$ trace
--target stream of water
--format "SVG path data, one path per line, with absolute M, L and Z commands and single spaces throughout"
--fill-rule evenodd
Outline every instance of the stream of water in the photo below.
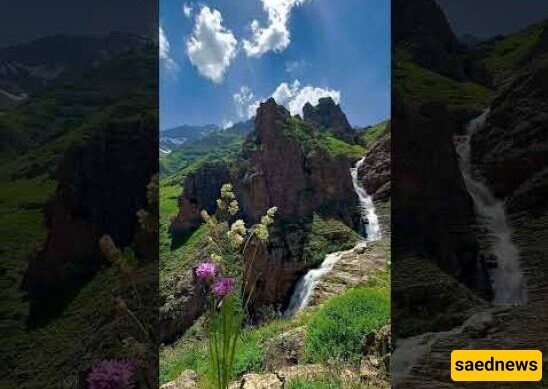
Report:
M 489 236 L 492 241 L 490 250 L 496 261 L 496 266 L 490 274 L 494 292 L 494 303 L 502 305 L 518 305 L 526 303 L 526 295 L 524 279 L 520 266 L 519 251 L 512 241 L 512 232 L 507 220 L 503 201 L 496 199 L 488 187 L 482 182 L 473 176 L 470 139 L 474 132 L 481 128 L 488 114 L 488 110 L 468 123 L 466 135 L 455 136 L 455 145 L 459 160 L 459 165 L 468 191 L 473 200 L 479 224 L 487 230 Z
M 381 239 L 381 231 L 380 226 L 372 198 L 367 193 L 359 181 L 358 175 L 358 171 L 365 161 L 365 157 L 357 162 L 350 172 L 354 189 L 359 199 L 361 221 L 360 229 L 365 231 L 366 239 L 358 243 L 358 245 L 350 250 L 332 253 L 327 255 L 319 268 L 308 271 L 298 282 L 292 295 L 287 309 L 283 316 L 290 317 L 299 310 L 307 306 L 317 284 L 324 275 L 331 271 L 340 258 L 358 248 L 369 242 Z

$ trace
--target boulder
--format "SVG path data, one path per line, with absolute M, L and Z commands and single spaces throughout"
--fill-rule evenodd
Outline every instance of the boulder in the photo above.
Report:
M 290 366 L 298 364 L 303 350 L 306 333 L 306 327 L 296 327 L 298 328 L 291 329 L 267 341 L 262 345 L 265 355 L 266 370 L 273 371 L 286 366 Z
M 283 383 L 276 374 L 247 374 L 243 376 L 240 385 L 240 389 L 279 389 L 283 388 Z
M 179 376 L 176 380 L 167 383 L 160 386 L 160 389 L 198 389 L 198 380 L 197 375 L 194 371 L 190 370 L 184 370 Z

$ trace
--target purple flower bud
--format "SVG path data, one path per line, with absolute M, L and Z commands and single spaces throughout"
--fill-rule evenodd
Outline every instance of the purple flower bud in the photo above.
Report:
M 214 277 L 216 272 L 216 268 L 217 266 L 215 263 L 211 262 L 204 262 L 199 265 L 198 266 L 195 271 L 196 276 L 201 279 L 210 279 Z
M 135 384 L 134 378 L 135 370 L 133 364 L 124 358 L 119 360 L 103 360 L 98 362 L 93 365 L 87 378 L 87 382 L 90 389 L 129 389 L 134 388 Z
M 215 282 L 213 287 L 213 291 L 215 295 L 220 296 L 225 296 L 231 293 L 234 289 L 235 285 L 235 281 L 233 278 L 225 277 L 223 278 L 218 278 Z

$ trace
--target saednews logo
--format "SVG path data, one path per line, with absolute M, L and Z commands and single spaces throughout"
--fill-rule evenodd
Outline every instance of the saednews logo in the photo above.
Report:
M 542 353 L 538 350 L 456 350 L 451 353 L 451 378 L 455 381 L 540 381 L 542 378 Z

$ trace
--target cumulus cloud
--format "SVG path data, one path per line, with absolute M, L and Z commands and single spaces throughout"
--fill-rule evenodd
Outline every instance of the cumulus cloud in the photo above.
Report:
M 183 6 L 183 11 L 184 15 L 188 18 L 191 17 L 193 9 L 192 5 L 188 3 L 185 3 Z
M 236 106 L 237 114 L 239 118 L 249 118 L 254 116 L 254 111 L 250 113 L 250 109 L 252 109 L 252 103 L 255 97 L 253 93 L 250 88 L 246 86 L 242 86 L 238 93 L 233 94 L 233 100 Z
M 290 42 L 290 33 L 287 25 L 292 8 L 302 4 L 308 0 L 261 0 L 264 9 L 267 14 L 268 22 L 268 26 L 261 26 L 260 22 L 256 20 L 251 21 L 251 29 L 253 36 L 251 40 L 243 40 L 243 47 L 247 55 L 253 57 L 259 57 L 269 51 L 280 52 L 286 49 Z
M 277 87 L 272 96 L 278 104 L 284 105 L 290 112 L 293 116 L 297 114 L 302 115 L 302 108 L 307 102 L 313 105 L 317 105 L 321 97 L 331 97 L 337 105 L 340 101 L 341 95 L 339 91 L 327 88 L 324 88 L 308 85 L 301 87 L 300 81 L 296 80 L 292 84 L 282 83 Z
M 236 53 L 237 41 L 231 31 L 222 26 L 222 18 L 221 13 L 217 10 L 204 6 L 196 16 L 194 29 L 192 34 L 186 42 L 186 52 L 191 62 L 198 70 L 201 75 L 216 83 L 222 82 L 225 73 Z
M 169 70 L 174 70 L 177 68 L 177 64 L 172 58 L 170 53 L 171 47 L 169 42 L 165 34 L 161 25 L 159 27 L 159 55 L 161 63 Z
M 302 108 L 307 102 L 313 105 L 317 105 L 321 97 L 331 97 L 336 104 L 339 104 L 341 99 L 341 92 L 336 90 L 308 85 L 303 86 L 297 79 L 291 84 L 284 82 L 279 85 L 270 96 L 274 98 L 278 104 L 285 106 L 289 110 L 292 115 L 302 115 Z M 250 118 L 254 116 L 262 99 L 255 99 L 253 94 L 249 88 L 245 87 L 241 87 L 240 92 L 233 95 L 238 111 L 238 116 Z

